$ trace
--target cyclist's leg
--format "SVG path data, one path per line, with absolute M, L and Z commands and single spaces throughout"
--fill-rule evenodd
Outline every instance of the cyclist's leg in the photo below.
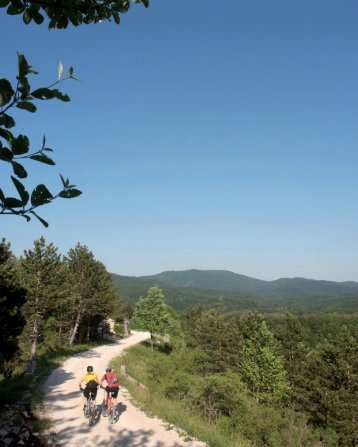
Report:
M 117 398 L 119 390 L 120 389 L 116 387 L 113 391 L 114 391 L 113 394 L 113 399 L 114 407 L 118 406 L 117 405 Z
M 84 388 L 82 391 L 83 401 L 83 408 L 85 408 L 87 404 L 88 394 L 88 390 L 89 392 L 88 388 Z

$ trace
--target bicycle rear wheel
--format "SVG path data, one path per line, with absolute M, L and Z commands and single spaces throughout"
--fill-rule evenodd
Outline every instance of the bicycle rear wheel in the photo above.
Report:
M 113 403 L 113 402 L 112 400 L 111 404 L 109 416 L 109 420 L 110 424 L 114 424 L 116 421 L 115 407 Z
M 89 399 L 89 404 L 88 402 L 89 408 L 88 407 L 89 412 L 88 421 L 90 426 L 94 425 L 95 417 L 95 407 L 93 402 L 92 399 Z

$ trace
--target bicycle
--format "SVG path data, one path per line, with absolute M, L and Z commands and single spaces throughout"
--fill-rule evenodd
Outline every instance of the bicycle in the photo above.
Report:
M 116 406 L 114 405 L 113 398 L 114 393 L 113 391 L 109 391 L 104 387 L 102 386 L 100 387 L 106 391 L 106 398 L 104 399 L 102 416 L 107 417 L 108 415 L 108 419 L 110 424 L 114 424 L 116 421 L 117 414 L 116 413 Z
M 89 391 L 88 397 L 86 399 L 86 403 L 84 407 L 84 415 L 87 419 L 88 417 L 88 422 L 90 426 L 94 425 L 96 409 L 94 403 L 94 393 L 93 391 Z M 83 393 L 84 389 L 82 387 L 80 388 Z

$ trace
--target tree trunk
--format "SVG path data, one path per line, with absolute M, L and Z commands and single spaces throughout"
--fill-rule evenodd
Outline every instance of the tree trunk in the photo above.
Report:
M 36 366 L 36 355 L 38 336 L 38 317 L 36 314 L 32 332 L 32 344 L 31 349 L 30 358 L 27 369 L 27 374 L 32 374 L 35 372 Z
M 78 330 L 79 325 L 82 317 L 80 310 L 77 315 L 76 321 L 69 340 L 69 345 L 72 346 L 77 332 Z
M 128 337 L 129 333 L 128 330 L 128 324 L 129 322 L 127 318 L 124 318 L 123 322 L 124 326 L 124 336 L 127 337 Z

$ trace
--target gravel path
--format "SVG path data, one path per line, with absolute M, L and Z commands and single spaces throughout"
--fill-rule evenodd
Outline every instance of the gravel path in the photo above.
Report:
M 65 361 L 62 366 L 53 371 L 44 385 L 44 407 L 47 415 L 53 422 L 52 430 L 55 434 L 56 446 L 83 447 L 103 446 L 108 447 L 116 446 L 125 447 L 205 447 L 205 444 L 198 441 L 184 441 L 178 434 L 176 430 L 167 430 L 164 422 L 156 418 L 150 418 L 131 403 L 129 394 L 126 389 L 122 388 L 118 396 L 119 410 L 120 414 L 118 421 L 110 426 L 108 419 L 100 416 L 94 426 L 90 427 L 83 414 L 82 407 L 82 396 L 78 389 L 78 381 L 86 371 L 87 365 L 92 365 L 100 378 L 111 359 L 121 354 L 124 349 L 149 338 L 149 333 L 133 333 L 130 337 L 108 345 L 99 347 L 79 354 Z M 104 393 L 99 389 L 97 396 L 97 403 L 101 402 Z

